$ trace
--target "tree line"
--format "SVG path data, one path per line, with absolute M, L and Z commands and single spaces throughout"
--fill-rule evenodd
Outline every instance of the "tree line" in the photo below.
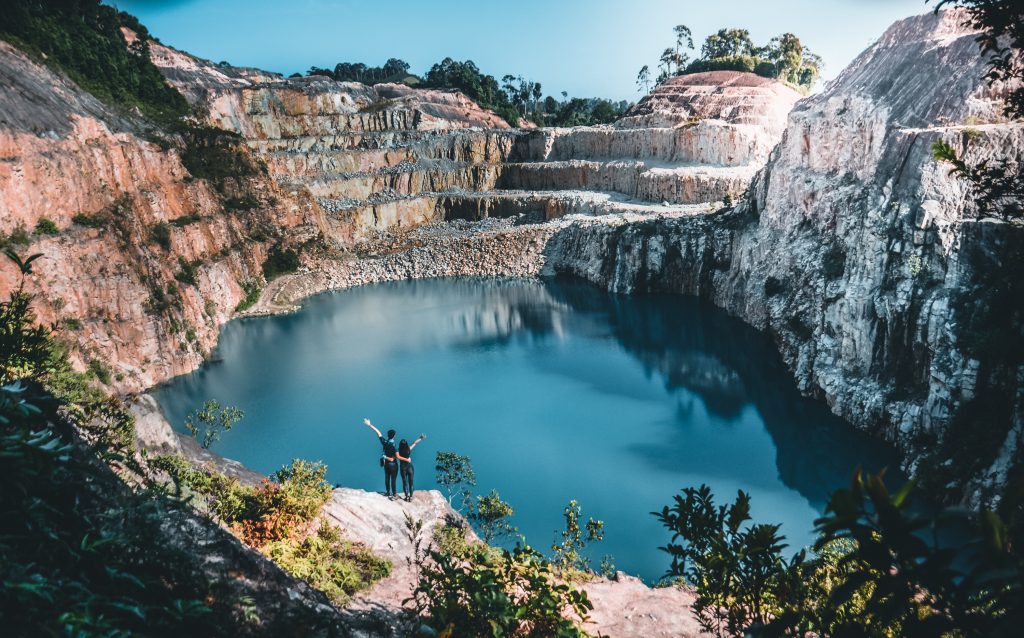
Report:
M 673 28 L 674 44 L 664 49 L 657 66 L 659 73 L 652 82 L 650 65 L 643 66 L 637 76 L 637 87 L 644 93 L 649 93 L 652 84 L 660 84 L 673 77 L 681 75 L 718 70 L 731 70 L 749 72 L 786 82 L 807 91 L 813 88 L 823 67 L 822 58 L 802 45 L 798 37 L 791 33 L 785 33 L 772 39 L 763 46 L 755 45 L 747 29 L 723 28 L 707 37 L 701 47 L 699 56 L 691 60 L 691 52 L 696 52 L 691 30 L 685 25 L 678 25 Z
M 410 64 L 394 57 L 381 66 L 369 66 L 363 63 L 338 63 L 332 68 L 310 67 L 306 76 L 323 76 L 339 81 L 349 81 L 372 85 L 384 83 L 403 83 L 417 87 L 460 91 L 484 108 L 492 110 L 513 126 L 519 126 L 520 120 L 526 120 L 540 126 L 579 126 L 611 123 L 620 117 L 632 105 L 625 101 L 616 102 L 601 98 L 570 98 L 566 92 L 561 92 L 561 99 L 549 95 L 545 96 L 541 83 L 519 75 L 506 74 L 499 79 L 483 72 L 472 60 L 460 61 L 448 57 L 433 65 L 422 77 L 409 72 Z

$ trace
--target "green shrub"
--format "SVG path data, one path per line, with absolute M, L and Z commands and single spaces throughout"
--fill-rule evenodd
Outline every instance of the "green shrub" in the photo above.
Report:
M 109 385 L 111 380 L 111 373 L 109 367 L 104 362 L 99 359 L 93 359 L 89 361 L 88 372 L 105 385 Z
M 82 213 L 79 213 L 73 216 L 72 221 L 74 224 L 89 228 L 101 228 L 105 227 L 109 224 L 110 220 L 106 217 L 99 213 L 91 215 Z
M 259 201 L 255 198 L 249 195 L 238 197 L 230 197 L 224 200 L 224 207 L 225 211 L 233 212 L 238 211 L 244 211 L 254 209 L 259 206 Z
M 170 250 L 171 246 L 171 232 L 169 224 L 165 222 L 160 222 L 150 229 L 149 239 L 151 243 L 155 243 L 162 247 L 165 250 Z
M 184 131 L 185 146 L 181 154 L 182 163 L 193 177 L 208 180 L 218 187 L 222 187 L 226 179 L 235 179 L 255 175 L 261 172 L 261 168 L 244 149 L 242 138 L 235 133 L 209 126 L 191 126 Z
M 35 229 L 35 234 L 46 235 L 51 235 L 51 236 L 59 234 L 60 230 L 56 223 L 48 218 L 44 217 L 38 220 Z
M 485 543 L 489 544 L 498 539 L 514 537 L 519 531 L 507 521 L 514 513 L 512 506 L 502 500 L 497 490 L 492 490 L 488 495 L 478 496 L 472 502 L 466 517 L 480 532 Z
M 551 565 L 532 549 L 517 547 L 513 552 L 503 551 L 499 554 L 483 556 L 479 561 L 463 561 L 439 552 L 431 552 L 432 562 L 422 564 L 414 598 L 422 623 L 418 635 L 452 635 L 469 636 L 546 638 L 555 636 L 566 638 L 588 636 L 582 628 L 592 607 L 586 593 L 557 581 Z
M 748 55 L 736 55 L 732 56 L 721 57 L 708 60 L 702 59 L 696 60 L 690 63 L 684 71 L 688 74 L 713 71 L 727 70 L 753 73 L 758 63 L 758 59 Z
M 8 0 L 0 17 L 0 36 L 62 71 L 83 88 L 108 104 L 120 107 L 125 112 L 137 107 L 147 118 L 165 125 L 175 123 L 190 111 L 185 98 L 168 84 L 159 70 L 149 59 L 149 32 L 135 19 L 95 0 L 79 0 L 75 2 L 35 2 L 31 0 Z M 120 29 L 123 25 L 135 30 L 140 39 L 129 47 Z
M 0 233 L 0 248 L 5 248 L 9 246 L 28 246 L 31 242 L 31 238 L 27 230 L 24 225 L 19 223 L 12 231 L 9 235 L 4 236 Z
M 250 280 L 240 284 L 246 296 L 236 305 L 235 312 L 242 312 L 256 304 L 259 299 L 261 291 L 259 285 L 256 281 Z
M 588 545 L 593 542 L 600 542 L 604 536 L 604 522 L 590 518 L 581 529 L 580 522 L 582 515 L 582 510 L 576 501 L 572 500 L 564 509 L 566 527 L 561 533 L 561 542 L 552 545 L 553 557 L 553 562 L 564 576 L 571 579 L 589 570 L 589 561 L 583 553 Z
M 375 582 L 391 574 L 391 563 L 375 555 L 366 547 L 342 540 L 339 531 L 323 521 L 316 532 L 300 540 L 289 539 L 271 542 L 262 551 L 284 570 L 323 592 L 337 605 L 342 606 L 349 602 L 351 595 L 367 588 Z
M 469 488 L 476 485 L 476 476 L 469 457 L 452 452 L 441 451 L 437 452 L 435 462 L 436 481 L 439 487 L 445 490 L 449 504 L 461 509 L 468 500 L 470 496 Z
M 244 417 L 244 412 L 235 406 L 221 406 L 218 401 L 210 399 L 205 401 L 202 407 L 185 417 L 184 425 L 191 435 L 197 439 L 203 449 L 207 449 L 226 432 L 231 430 L 234 425 Z
M 274 246 L 269 251 L 267 257 L 262 266 L 265 278 L 269 281 L 281 275 L 297 271 L 300 264 L 298 253 L 292 249 L 283 249 L 279 246 Z
M 179 256 L 178 260 L 179 266 L 179 272 L 175 274 L 175 279 L 184 284 L 194 286 L 198 286 L 198 267 L 204 262 L 200 259 L 189 261 Z
M 79 319 L 72 317 L 65 317 L 61 322 L 66 329 L 74 331 L 81 329 L 82 323 Z
M 188 215 L 182 216 L 169 221 L 170 223 L 176 227 L 181 228 L 203 220 L 203 216 L 197 213 L 193 213 Z

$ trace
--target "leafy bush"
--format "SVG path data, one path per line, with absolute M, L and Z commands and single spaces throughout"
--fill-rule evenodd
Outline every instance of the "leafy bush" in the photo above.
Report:
M 186 215 L 170 220 L 170 223 L 176 227 L 180 228 L 202 221 L 203 216 L 197 213 L 192 213 L 187 215 Z
M 253 306 L 259 299 L 261 290 L 258 283 L 252 280 L 241 283 L 242 290 L 246 293 L 244 298 L 238 303 L 235 309 L 235 312 L 242 312 Z
M 109 219 L 99 214 L 92 214 L 79 213 L 73 216 L 72 221 L 74 224 L 89 228 L 103 228 L 109 223 Z
M 225 432 L 231 430 L 234 425 L 244 417 L 244 412 L 235 406 L 222 406 L 215 400 L 211 399 L 205 401 L 201 408 L 185 417 L 184 425 L 191 435 L 196 438 L 204 449 L 208 449 Z
M 307 531 L 308 525 L 318 514 L 330 496 L 332 488 L 325 480 L 326 466 L 319 462 L 313 463 L 302 460 L 294 460 L 291 466 L 283 468 L 256 487 L 243 515 L 233 525 L 244 541 L 251 546 L 260 548 L 270 542 L 294 538 L 302 535 Z
M 552 566 L 531 548 L 518 547 L 512 552 L 504 551 L 496 555 L 485 555 L 478 561 L 463 561 L 439 552 L 431 552 L 432 562 L 422 564 L 414 600 L 422 615 L 422 624 L 417 635 L 430 636 L 443 635 L 540 638 L 557 637 L 561 638 L 582 637 L 587 635 L 581 627 L 593 607 L 585 593 L 557 581 Z
M 367 588 L 374 582 L 390 575 L 392 563 L 376 556 L 365 547 L 344 541 L 336 528 L 326 523 L 322 523 L 316 532 L 300 540 L 291 539 L 274 541 L 263 548 L 263 552 L 287 572 L 325 593 L 337 606 L 348 604 L 352 594 Z
M 589 561 L 583 553 L 589 543 L 603 541 L 604 531 L 604 522 L 590 518 L 581 529 L 580 524 L 582 510 L 576 501 L 572 500 L 564 509 L 566 527 L 561 533 L 561 541 L 552 545 L 553 557 L 553 562 L 564 576 L 571 577 L 577 576 L 579 572 L 589 571 Z
M 88 363 L 88 371 L 99 381 L 105 385 L 109 385 L 111 380 L 111 373 L 109 368 L 102 360 L 94 358 Z
M 79 85 L 100 99 L 125 111 L 136 107 L 147 117 L 161 124 L 173 124 L 190 111 L 183 96 L 167 84 L 159 70 L 149 59 L 148 31 L 133 18 L 95 0 L 77 0 L 73 2 L 39 2 L 31 0 L 9 0 L 0 14 L 0 36 L 67 74 Z M 139 38 L 130 48 L 120 30 L 123 25 L 137 31 Z
M 175 275 L 176 280 L 184 284 L 194 286 L 198 286 L 198 268 L 202 263 L 201 259 L 189 261 L 180 256 L 178 259 L 179 266 L 179 270 Z
M 31 238 L 27 230 L 24 225 L 19 223 L 9 235 L 5 236 L 0 233 L 0 248 L 5 248 L 9 246 L 26 246 L 31 243 Z
M 949 509 L 938 513 L 911 505 L 912 481 L 890 495 L 881 476 L 870 476 L 857 472 L 850 488 L 833 492 L 825 516 L 817 521 L 816 555 L 809 560 L 802 550 L 788 560 L 781 556 L 785 545 L 776 525 L 749 525 L 749 497 L 741 492 L 732 506 L 715 507 L 709 488 L 685 489 L 674 505 L 655 515 L 673 532 L 672 542 L 665 548 L 673 557 L 669 575 L 685 575 L 699 595 L 693 607 L 703 627 L 719 636 L 1010 636 L 1016 633 L 1024 616 L 1024 564 L 1014 543 L 1014 531 L 992 512 Z
M 476 485 L 476 476 L 469 457 L 452 452 L 441 451 L 437 452 L 435 462 L 436 482 L 446 493 L 449 504 L 455 506 L 455 497 L 459 499 L 458 510 L 468 501 L 470 495 L 469 488 Z
M 265 278 L 269 281 L 281 275 L 297 271 L 300 264 L 298 254 L 294 249 L 283 249 L 279 246 L 274 246 L 269 251 L 267 257 L 262 266 Z
M 481 532 L 484 542 L 489 544 L 494 540 L 513 537 L 518 533 L 517 529 L 507 521 L 514 513 L 512 506 L 502 500 L 497 490 L 492 490 L 488 495 L 478 497 L 472 502 L 466 518 Z
M 789 562 L 781 557 L 781 551 L 785 546 L 778 525 L 743 525 L 750 520 L 750 496 L 740 491 L 731 506 L 716 506 L 709 486 L 703 485 L 698 488 L 684 488 L 682 496 L 676 495 L 674 505 L 654 514 L 673 533 L 672 540 L 664 549 L 672 556 L 668 577 L 685 577 L 697 587 L 697 597 L 692 607 L 702 629 L 717 636 L 742 636 L 751 625 L 763 625 L 782 612 L 787 593 L 792 589 L 803 554 L 798 554 Z
M 160 246 L 165 250 L 170 250 L 171 246 L 171 232 L 169 224 L 165 222 L 160 222 L 150 229 L 149 238 L 150 242 L 158 244 Z
M 35 229 L 35 234 L 47 235 L 51 235 L 51 236 L 59 234 L 60 230 L 56 223 L 48 218 L 42 217 L 37 222 Z
M 193 177 L 210 180 L 217 187 L 222 187 L 227 179 L 233 179 L 255 175 L 261 172 L 261 167 L 244 149 L 242 139 L 238 134 L 218 128 L 206 126 L 193 126 L 187 128 L 183 134 L 185 146 L 181 153 L 181 159 L 184 166 Z

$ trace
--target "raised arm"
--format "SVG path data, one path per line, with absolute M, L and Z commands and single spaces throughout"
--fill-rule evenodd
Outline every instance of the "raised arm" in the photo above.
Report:
M 410 451 L 420 442 L 424 439 L 426 438 L 426 434 L 421 434 L 410 446 Z
M 373 430 L 379 438 L 383 436 L 380 430 L 374 426 L 368 418 L 364 418 L 363 422 L 367 426 Z

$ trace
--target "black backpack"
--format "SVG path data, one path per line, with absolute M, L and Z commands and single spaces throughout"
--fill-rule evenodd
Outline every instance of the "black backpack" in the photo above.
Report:
M 383 448 L 383 455 L 381 458 L 381 465 L 383 466 L 385 462 L 385 457 L 388 457 L 394 459 L 397 451 L 394 442 L 389 440 L 385 440 L 382 444 Z

